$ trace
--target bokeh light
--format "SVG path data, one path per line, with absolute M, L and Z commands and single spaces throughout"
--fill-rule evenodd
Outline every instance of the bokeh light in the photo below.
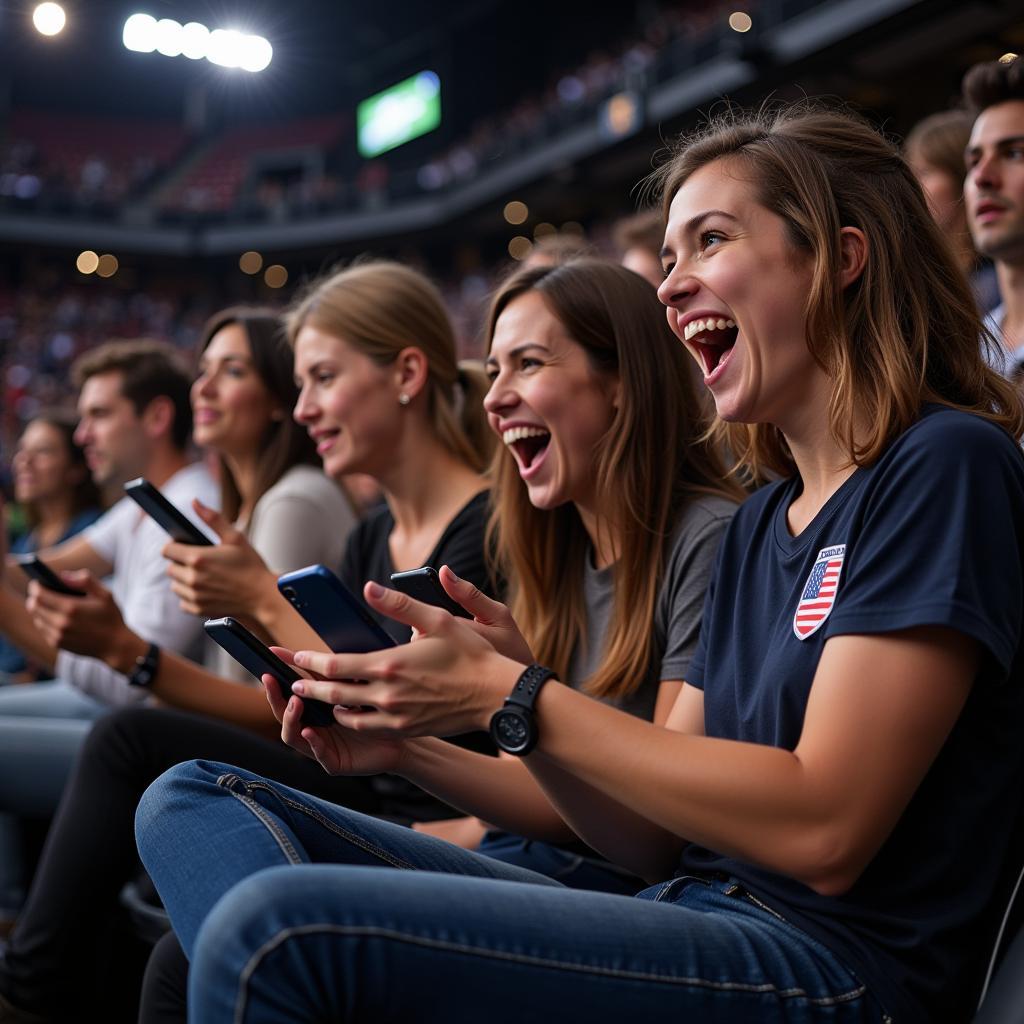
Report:
M 524 223 L 527 219 L 529 215 L 529 210 L 525 203 L 518 201 L 510 201 L 505 205 L 503 213 L 505 219 L 509 224 L 518 225 Z
M 97 269 L 99 262 L 99 257 L 93 250 L 85 250 L 79 254 L 76 260 L 76 267 L 80 273 L 88 275 L 94 273 Z
M 738 11 L 729 15 L 728 23 L 731 29 L 739 33 L 747 33 L 752 27 L 752 19 L 746 12 Z
M 239 259 L 239 267 L 242 272 L 250 275 L 254 275 L 259 273 L 263 266 L 263 258 L 261 254 L 255 251 L 250 250 L 242 254 Z
M 508 251 L 510 256 L 515 260 L 520 261 L 526 258 L 532 249 L 533 243 L 525 236 L 520 235 L 512 238 L 508 244 Z
M 282 287 L 287 283 L 288 277 L 288 273 L 286 269 L 283 265 L 276 264 L 268 267 L 264 274 L 264 280 L 267 286 L 273 289 L 277 289 Z
M 64 10 L 59 4 L 52 2 L 46 2 L 38 5 L 34 8 L 32 18 L 35 28 L 42 34 L 48 36 L 55 36 L 62 31 L 66 23 L 66 15 Z
M 113 276 L 117 273 L 119 267 L 119 263 L 116 257 L 110 254 L 105 254 L 99 257 L 96 271 L 97 275 L 103 278 L 109 278 Z

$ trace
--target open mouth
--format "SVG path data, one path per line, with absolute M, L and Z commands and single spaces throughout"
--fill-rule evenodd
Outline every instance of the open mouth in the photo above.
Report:
M 547 448 L 551 438 L 550 432 L 540 427 L 532 427 L 522 426 L 507 429 L 502 435 L 503 442 L 511 448 L 519 464 L 524 471 L 529 469 Z
M 324 455 L 333 445 L 340 433 L 340 430 L 331 430 L 318 433 L 314 438 L 318 455 Z
M 738 329 L 735 321 L 727 318 L 705 318 L 692 321 L 685 326 L 682 339 L 697 356 L 704 370 L 705 376 L 709 377 L 718 367 L 726 362 L 738 336 Z

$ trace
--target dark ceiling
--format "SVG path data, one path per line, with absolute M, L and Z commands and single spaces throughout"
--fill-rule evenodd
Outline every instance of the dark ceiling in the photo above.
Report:
M 61 0 L 68 13 L 68 26 L 60 36 L 48 39 L 36 34 L 29 19 L 36 0 L 0 0 L 0 81 L 12 106 L 178 116 L 190 92 L 201 86 L 213 112 L 227 118 L 264 118 L 353 108 L 358 100 L 427 66 L 439 72 L 446 86 L 446 116 L 453 130 L 463 131 L 480 115 L 514 102 L 528 85 L 543 87 L 555 72 L 575 66 L 606 39 L 623 37 L 660 5 L 650 0 L 604 4 L 534 0 L 351 0 Z M 188 60 L 129 52 L 120 43 L 124 19 L 137 11 L 219 27 L 235 27 L 267 36 L 274 48 L 274 62 L 257 76 Z

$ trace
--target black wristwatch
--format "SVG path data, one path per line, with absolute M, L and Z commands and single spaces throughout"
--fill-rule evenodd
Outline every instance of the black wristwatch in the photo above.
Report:
M 150 687 L 159 669 L 160 649 L 155 643 L 151 643 L 148 648 L 146 654 L 137 658 L 133 669 L 127 677 L 128 684 L 135 687 L 144 688 Z
M 532 750 L 538 739 L 538 731 L 533 709 L 537 697 L 544 684 L 550 679 L 558 679 L 554 671 L 538 664 L 532 664 L 523 671 L 502 708 L 495 712 L 490 721 L 490 733 L 494 741 L 501 750 L 522 757 Z

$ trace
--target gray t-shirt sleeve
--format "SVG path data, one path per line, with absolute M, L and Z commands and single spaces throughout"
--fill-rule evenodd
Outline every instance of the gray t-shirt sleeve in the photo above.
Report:
M 658 599 L 657 617 L 659 625 L 664 627 L 665 645 L 658 680 L 685 680 L 691 659 L 697 647 L 706 593 L 719 543 L 737 506 L 725 500 L 709 497 L 697 499 L 688 510 L 679 526 L 666 567 L 663 584 Z

